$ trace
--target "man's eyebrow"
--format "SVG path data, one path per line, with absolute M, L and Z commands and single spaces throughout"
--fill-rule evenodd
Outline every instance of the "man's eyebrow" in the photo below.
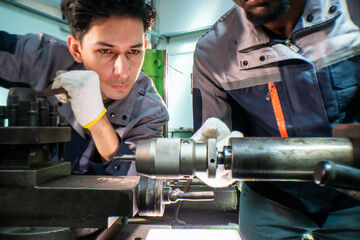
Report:
M 130 48 L 136 48 L 144 46 L 143 45 L 143 43 L 140 43 L 130 46 Z
M 96 44 L 109 47 L 115 47 L 115 45 L 107 43 L 102 41 L 98 41 L 97 43 L 96 41 Z
M 96 44 L 108 47 L 115 47 L 115 45 L 101 41 L 97 41 L 99 42 L 96 42 Z M 130 46 L 130 48 L 135 48 L 142 47 L 143 45 L 143 43 L 140 43 Z

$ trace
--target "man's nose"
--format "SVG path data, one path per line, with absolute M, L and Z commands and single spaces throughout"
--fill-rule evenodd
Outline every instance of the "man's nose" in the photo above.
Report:
M 123 79 L 127 79 L 129 77 L 130 73 L 130 67 L 128 61 L 128 60 L 125 55 L 118 55 L 118 56 L 115 61 L 114 66 L 114 74 L 115 76 Z

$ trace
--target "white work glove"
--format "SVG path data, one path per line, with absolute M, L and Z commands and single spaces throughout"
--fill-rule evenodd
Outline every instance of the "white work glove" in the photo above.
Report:
M 228 145 L 229 139 L 232 137 L 243 137 L 243 133 L 236 131 L 230 132 L 229 128 L 220 120 L 216 118 L 208 118 L 204 123 L 198 131 L 191 137 L 195 142 L 200 143 L 206 143 L 208 138 L 215 138 L 217 142 L 217 147 L 218 151 L 223 151 L 224 146 Z M 215 178 L 208 178 L 207 172 L 200 172 L 195 175 L 200 179 L 206 184 L 212 187 L 226 187 L 234 183 L 236 181 L 231 179 L 231 174 L 229 170 L 225 170 L 224 165 L 218 165 Z
M 63 87 L 67 92 L 67 94 L 62 94 L 56 95 L 59 101 L 65 103 L 69 100 L 76 119 L 83 127 L 88 129 L 102 117 L 103 117 L 106 112 L 102 99 L 100 89 L 99 77 L 97 73 L 93 71 L 81 70 L 74 70 L 76 71 L 63 72 L 65 71 L 60 72 L 54 80 L 52 88 L 58 88 Z

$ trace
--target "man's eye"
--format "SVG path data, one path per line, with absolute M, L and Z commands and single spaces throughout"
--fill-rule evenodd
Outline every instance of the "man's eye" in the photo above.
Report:
M 101 48 L 100 53 L 105 54 L 111 54 L 112 52 L 108 49 L 102 49 Z
M 131 49 L 130 54 L 135 54 L 135 55 L 140 53 L 140 51 L 138 50 L 132 50 Z

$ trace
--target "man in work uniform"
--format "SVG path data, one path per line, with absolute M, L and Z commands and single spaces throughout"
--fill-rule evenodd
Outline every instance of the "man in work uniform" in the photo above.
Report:
M 193 80 L 194 127 L 196 131 L 207 118 L 216 117 L 226 123 L 230 129 L 243 132 L 246 137 L 251 136 L 270 137 L 274 136 L 289 137 L 330 137 L 334 124 L 347 123 L 357 123 L 360 119 L 360 36 L 359 29 L 350 20 L 345 0 L 233 0 L 237 4 L 220 18 L 215 24 L 198 42 L 195 50 Z M 240 232 L 243 239 L 360 239 L 360 201 L 343 194 L 332 188 L 323 188 L 311 183 L 283 182 L 245 182 L 241 193 L 240 206 Z
M 134 164 L 113 159 L 115 155 L 133 153 L 139 141 L 161 136 L 162 127 L 168 120 L 168 113 L 165 105 L 155 88 L 150 78 L 140 71 L 144 58 L 147 42 L 145 34 L 155 20 L 156 14 L 151 5 L 143 0 L 63 0 L 62 5 L 63 14 L 69 23 L 72 35 L 68 36 L 67 43 L 45 34 L 12 35 L 4 32 L 0 32 L 0 85 L 4 87 L 25 86 L 41 90 L 62 87 L 67 90 L 69 98 L 65 95 L 57 96 L 61 101 L 54 97 L 48 97 L 49 103 L 58 105 L 59 112 L 71 126 L 72 139 L 65 147 L 65 161 L 72 161 L 72 174 L 111 175 L 136 175 Z M 60 70 L 65 72 L 56 77 L 56 73 Z

